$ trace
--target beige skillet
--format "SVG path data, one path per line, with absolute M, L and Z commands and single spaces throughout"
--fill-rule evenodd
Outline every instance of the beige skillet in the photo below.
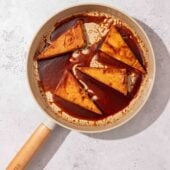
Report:
M 46 22 L 41 28 L 36 35 L 33 41 L 29 50 L 28 58 L 27 63 L 27 69 L 28 81 L 33 95 L 35 99 L 44 112 L 47 116 L 47 120 L 39 125 L 39 126 L 34 132 L 14 158 L 10 163 L 7 168 L 9 170 L 19 170 L 24 169 L 34 154 L 45 140 L 54 128 L 56 124 L 60 125 L 71 130 L 76 130 L 82 132 L 90 133 L 94 133 L 103 132 L 108 130 L 113 129 L 121 125 L 122 125 L 136 115 L 143 106 L 147 100 L 149 96 L 152 89 L 155 77 L 155 59 L 152 47 L 149 40 L 147 36 L 143 30 L 135 20 L 130 17 L 126 14 L 112 7 L 104 5 L 98 4 L 81 4 L 83 5 L 74 6 L 63 10 L 55 15 Z M 89 126 L 81 125 L 74 124 L 54 115 L 54 114 L 41 95 L 37 81 L 35 79 L 35 69 L 33 65 L 33 58 L 36 50 L 43 36 L 48 33 L 51 28 L 52 28 L 56 21 L 71 15 L 73 14 L 86 12 L 87 10 L 90 11 L 95 11 L 93 10 L 109 13 L 119 18 L 127 23 L 139 36 L 145 45 L 147 52 L 148 62 L 147 69 L 148 79 L 141 93 L 138 97 L 132 108 L 128 110 L 126 114 L 119 119 L 114 121 L 110 124 L 101 126 Z

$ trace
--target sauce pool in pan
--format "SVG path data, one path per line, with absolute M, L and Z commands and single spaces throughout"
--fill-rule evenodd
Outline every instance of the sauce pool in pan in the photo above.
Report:
M 39 84 L 45 92 L 51 92 L 53 97 L 53 103 L 55 104 L 70 116 L 80 119 L 89 120 L 94 120 L 94 121 L 103 119 L 111 115 L 113 115 L 127 107 L 129 104 L 137 94 L 141 85 L 144 75 L 139 71 L 133 68 L 122 62 L 115 59 L 100 51 L 100 47 L 106 37 L 106 33 L 102 36 L 96 42 L 88 43 L 86 47 L 80 50 L 76 50 L 77 56 L 73 57 L 75 55 L 75 51 L 73 51 L 49 58 L 37 61 L 38 65 L 38 71 L 40 80 Z M 87 67 L 91 67 L 91 64 L 94 57 L 97 62 L 101 64 L 109 66 L 113 66 L 117 68 L 123 68 L 127 70 L 127 76 L 134 76 L 135 81 L 132 88 L 128 87 L 128 91 L 127 96 L 118 91 L 97 80 L 78 70 L 76 72 L 76 79 L 83 81 L 93 94 L 96 94 L 97 98 L 96 100 L 93 100 L 94 104 L 99 108 L 102 114 L 97 114 L 74 103 L 63 99 L 55 94 L 55 90 L 66 70 L 70 71 L 74 76 L 73 67 L 76 65 Z M 52 42 L 74 25 L 77 21 L 81 20 L 84 25 L 91 23 L 101 26 L 105 22 L 108 30 L 112 24 L 113 24 L 135 56 L 144 69 L 146 69 L 146 66 L 142 50 L 136 38 L 130 29 L 124 25 L 120 24 L 114 24 L 114 19 L 112 20 L 104 16 L 91 16 L 80 14 L 65 19 L 55 25 L 55 29 L 51 32 L 50 36 L 50 40 L 45 40 L 45 48 L 51 44 L 48 41 Z M 88 94 L 89 98 L 92 98 L 92 94 L 89 92 Z M 107 20 L 111 20 L 111 22 L 107 23 L 106 22 Z M 85 30 L 87 35 L 87 30 Z

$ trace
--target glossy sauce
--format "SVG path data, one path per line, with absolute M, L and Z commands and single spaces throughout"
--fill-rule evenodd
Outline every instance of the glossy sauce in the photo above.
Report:
M 124 26 L 117 25 L 116 28 L 119 33 L 120 33 L 124 40 L 128 45 L 129 47 L 133 52 L 138 60 L 143 67 L 145 65 L 144 61 L 143 52 L 139 45 L 139 43 L 138 43 L 136 38 L 129 29 L 128 29 Z
M 52 41 L 54 40 L 63 33 L 69 28 L 73 26 L 78 20 L 82 20 L 84 23 L 88 23 L 93 22 L 97 24 L 99 24 L 103 22 L 106 17 L 105 16 L 101 16 L 99 17 L 95 16 L 79 15 L 74 15 L 76 16 L 72 16 L 61 21 L 62 22 L 58 22 L 55 24 L 55 28 L 54 30 L 51 34 L 50 39 Z
M 142 81 L 142 75 L 138 71 L 133 69 L 125 64 L 122 63 L 114 59 L 99 51 L 98 49 L 101 43 L 101 42 L 96 43 L 98 44 L 93 44 L 89 49 L 89 54 L 83 54 L 80 50 L 80 55 L 73 62 L 69 62 L 73 53 L 69 53 L 49 59 L 43 60 L 38 61 L 38 67 L 41 83 L 40 83 L 45 91 L 51 91 L 53 94 L 54 103 L 60 107 L 64 111 L 73 116 L 81 119 L 94 120 L 98 120 L 114 114 L 128 106 L 130 102 L 136 95 L 139 89 L 140 85 Z M 89 111 L 77 105 L 70 102 L 64 100 L 58 96 L 54 95 L 54 91 L 61 78 L 66 70 L 72 71 L 73 66 L 76 64 L 83 66 L 89 66 L 90 62 L 92 58 L 96 53 L 98 57 L 97 60 L 102 63 L 112 66 L 113 65 L 120 68 L 126 68 L 129 75 L 133 71 L 138 75 L 136 83 L 131 93 L 126 96 L 117 91 L 78 71 L 77 70 L 77 74 L 78 78 L 82 80 L 88 87 L 90 89 L 96 94 L 98 99 L 94 101 L 94 102 L 103 113 L 102 116 Z M 79 16 L 74 16 L 64 20 L 60 23 L 57 23 L 55 28 L 51 35 L 51 42 L 60 35 L 66 30 L 75 24 L 78 19 L 82 19 L 84 23 L 85 22 L 90 22 L 101 23 L 104 19 L 104 17 L 94 17 L 90 16 L 78 15 Z M 117 29 L 124 39 L 136 56 L 140 62 L 144 65 L 143 59 L 143 55 L 142 51 L 137 43 L 137 42 L 130 30 L 126 29 L 128 28 L 118 26 Z M 92 94 L 89 93 L 89 96 L 92 97 Z

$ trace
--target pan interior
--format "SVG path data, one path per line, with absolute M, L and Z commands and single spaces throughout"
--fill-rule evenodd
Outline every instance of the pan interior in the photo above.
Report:
M 34 96 L 36 100 L 46 113 L 58 123 L 65 127 L 77 130 L 88 132 L 98 132 L 107 130 L 118 126 L 122 124 L 128 120 L 133 117 L 146 101 L 151 90 L 154 78 L 154 58 L 151 46 L 146 36 L 138 25 L 132 20 L 129 17 L 115 9 L 98 5 L 83 5 L 81 6 L 73 7 L 65 10 L 57 14 L 45 23 L 36 36 L 32 44 L 29 55 L 28 60 L 28 73 L 29 83 Z M 91 15 L 104 15 L 108 17 L 111 21 L 118 22 L 120 21 L 126 25 L 133 33 L 137 38 L 144 55 L 147 65 L 146 70 L 147 68 L 147 74 L 143 78 L 140 88 L 137 94 L 130 103 L 127 107 L 115 114 L 107 117 L 103 119 L 95 121 L 91 120 L 87 120 L 79 119 L 68 114 L 64 112 L 58 107 L 54 104 L 52 96 L 50 92 L 44 92 L 39 85 L 38 81 L 39 79 L 38 68 L 37 63 L 34 59 L 35 54 L 37 49 L 43 45 L 42 39 L 44 36 L 48 36 L 53 29 L 54 24 L 59 20 L 66 18 L 74 14 L 76 15 L 81 13 L 87 13 Z M 93 30 L 89 37 L 89 41 L 94 41 L 96 34 Z M 86 25 L 87 29 L 93 27 L 93 24 Z M 108 32 L 106 29 L 104 31 Z M 91 64 L 95 64 L 95 62 Z

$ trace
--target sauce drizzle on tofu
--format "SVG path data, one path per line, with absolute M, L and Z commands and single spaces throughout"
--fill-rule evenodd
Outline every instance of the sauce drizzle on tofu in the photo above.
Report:
M 129 104 L 137 94 L 141 84 L 144 75 L 139 71 L 134 69 L 126 64 L 119 61 L 99 50 L 105 38 L 104 36 L 100 41 L 91 45 L 86 47 L 86 52 L 80 49 L 74 57 L 73 56 L 74 51 L 70 51 L 66 53 L 49 58 L 42 60 L 37 61 L 38 65 L 38 69 L 40 80 L 40 85 L 45 92 L 50 91 L 53 95 L 53 102 L 63 110 L 63 111 L 72 116 L 80 119 L 91 120 L 99 120 L 115 114 L 123 109 L 129 105 Z M 108 68 L 114 67 L 120 69 L 126 70 L 127 76 L 131 78 L 135 74 L 135 82 L 132 88 L 123 94 L 119 91 L 102 82 L 97 80 L 93 77 L 89 76 L 78 69 L 76 69 L 76 76 L 73 72 L 73 68 L 76 64 L 79 67 L 91 67 L 91 61 L 95 55 L 97 56 L 96 60 L 101 63 Z M 96 109 L 99 114 L 96 114 L 88 109 L 69 101 L 62 98 L 56 95 L 56 88 L 58 85 L 66 70 L 70 74 L 74 75 L 77 80 L 80 84 L 83 89 L 88 93 L 88 96 L 96 106 L 95 110 Z M 74 24 L 80 21 L 84 23 L 88 23 L 92 22 L 98 24 L 102 24 L 106 18 L 103 16 L 85 16 L 80 14 L 65 19 L 60 22 L 56 23 L 55 28 L 52 32 L 50 36 L 50 40 L 53 41 L 64 33 L 65 31 L 74 26 Z M 116 28 L 119 33 L 134 54 L 141 65 L 145 69 L 145 64 L 142 50 L 132 32 L 127 28 L 125 26 L 117 25 Z M 45 46 L 48 47 L 49 45 L 45 39 Z M 86 84 L 86 88 L 80 83 L 82 82 Z M 99 109 L 102 113 L 100 115 Z M 131 79 L 128 81 L 132 81 Z

